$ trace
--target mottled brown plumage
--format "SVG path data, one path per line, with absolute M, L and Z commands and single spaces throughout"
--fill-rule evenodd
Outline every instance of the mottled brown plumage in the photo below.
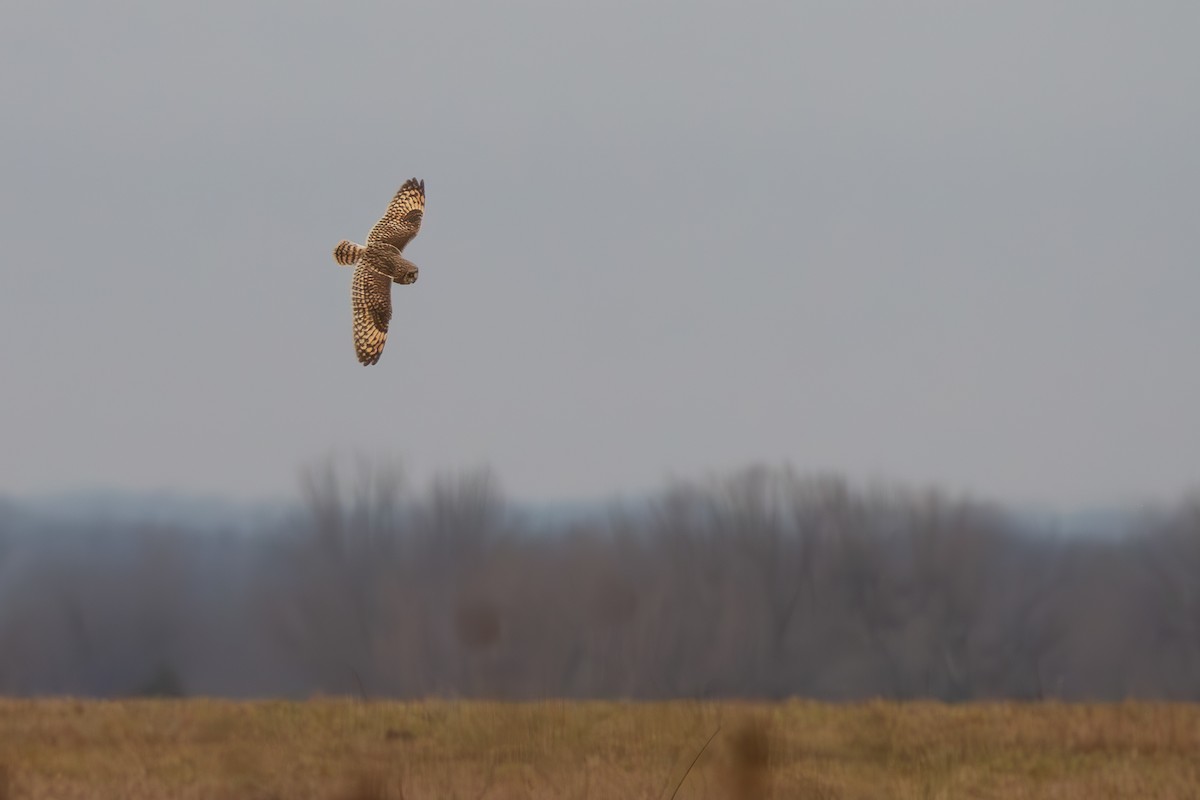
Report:
M 392 313 L 390 292 L 392 282 L 407 286 L 417 281 L 418 271 L 416 265 L 401 256 L 401 250 L 418 234 L 422 221 L 425 202 L 424 182 L 411 179 L 405 182 L 393 198 L 385 214 L 370 230 L 364 246 L 343 239 L 335 248 L 333 253 L 336 263 L 347 266 L 356 265 L 352 281 L 352 301 L 354 342 L 358 360 L 365 365 L 377 364 L 383 350 Z

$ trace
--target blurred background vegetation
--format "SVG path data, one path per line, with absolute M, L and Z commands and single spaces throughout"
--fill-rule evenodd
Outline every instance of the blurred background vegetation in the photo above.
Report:
M 0 503 L 0 693 L 14 695 L 304 697 L 320 693 L 376 697 L 597 698 L 881 698 L 1114 700 L 1127 697 L 1200 701 L 1200 497 L 1067 533 L 1045 519 L 928 491 L 852 487 L 837 478 L 804 477 L 783 468 L 756 467 L 710 480 L 680 483 L 637 501 L 556 510 L 523 508 L 506 500 L 491 473 L 480 472 L 442 478 L 417 491 L 407 486 L 399 468 L 363 465 L 349 472 L 329 465 L 305 473 L 302 505 L 233 519 L 180 513 L 139 520 Z

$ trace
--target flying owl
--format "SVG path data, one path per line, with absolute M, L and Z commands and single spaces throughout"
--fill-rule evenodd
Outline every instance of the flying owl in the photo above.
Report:
M 351 291 L 354 342 L 358 360 L 365 366 L 379 362 L 386 339 L 391 315 L 391 286 L 393 282 L 404 285 L 415 283 L 418 276 L 417 266 L 401 256 L 401 251 L 417 234 L 421 225 L 425 203 L 424 181 L 413 178 L 406 181 L 396 193 L 383 217 L 370 229 L 364 246 L 343 239 L 333 250 L 334 259 L 339 265 L 354 266 Z

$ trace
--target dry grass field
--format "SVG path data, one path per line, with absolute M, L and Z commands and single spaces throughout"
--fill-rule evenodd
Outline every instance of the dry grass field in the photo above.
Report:
M 677 798 L 1200 798 L 1200 706 L 1131 703 L 1118 705 L 872 703 L 843 705 L 797 702 L 762 704 L 685 702 L 654 704 L 549 702 L 514 704 L 475 702 L 359 702 L 337 699 L 302 702 L 241 702 L 208 700 L 103 702 L 58 700 L 0 700 L 0 800 L 27 798 L 330 798 L 369 800 L 388 798 L 669 798 L 685 774 Z

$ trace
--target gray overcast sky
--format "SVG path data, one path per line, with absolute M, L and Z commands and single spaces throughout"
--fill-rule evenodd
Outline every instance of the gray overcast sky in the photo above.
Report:
M 510 494 L 524 499 L 597 498 L 761 461 L 973 493 L 987 498 L 1068 506 L 1173 497 L 1200 482 L 1200 4 L 1192 2 L 606 3 L 63 3 L 17 0 L 0 12 L 0 236 L 4 254 L 0 317 L 0 491 L 18 494 L 84 487 L 161 488 L 241 496 L 292 494 L 298 469 L 332 452 L 401 459 L 413 477 L 490 464 Z M 425 227 L 405 253 L 422 267 L 417 285 L 395 288 L 392 333 L 379 366 L 360 367 L 350 341 L 349 270 L 333 264 L 330 249 L 342 237 L 360 240 L 408 176 L 427 180 Z

